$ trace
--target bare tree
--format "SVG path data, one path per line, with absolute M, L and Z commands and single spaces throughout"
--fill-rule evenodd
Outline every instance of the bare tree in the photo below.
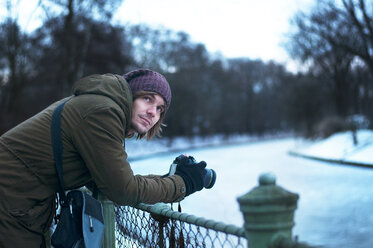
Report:
M 123 0 L 110 0 L 106 1 L 98 0 L 45 0 L 39 2 L 40 6 L 44 9 L 51 20 L 62 13 L 66 13 L 63 18 L 63 34 L 59 49 L 61 49 L 63 56 L 59 62 L 61 67 L 61 72 L 58 78 L 55 78 L 59 81 L 61 96 L 65 96 L 68 95 L 72 85 L 77 78 L 81 77 L 89 45 L 91 38 L 91 27 L 83 24 L 79 21 L 83 20 L 79 17 L 83 16 L 88 19 L 100 19 L 109 22 L 114 12 Z M 79 28 L 83 27 L 86 35 L 82 37 L 77 35 Z M 54 13 L 54 7 L 59 7 L 62 12 Z M 80 51 L 76 50 L 78 46 L 82 49 Z M 83 46 L 79 46 L 77 44 L 83 44 Z
M 351 24 L 346 21 L 345 15 L 342 10 L 338 9 L 333 2 L 320 1 L 309 15 L 301 12 L 296 15 L 293 23 L 297 30 L 296 32 L 290 35 L 290 41 L 288 46 L 288 50 L 292 57 L 297 58 L 302 62 L 310 65 L 310 69 L 321 75 L 329 78 L 329 82 L 333 82 L 329 86 L 330 91 L 335 103 L 336 113 L 340 116 L 345 116 L 349 114 L 349 110 L 355 109 L 350 107 L 353 97 L 357 96 L 351 96 L 352 88 L 356 87 L 349 78 L 350 71 L 352 63 L 356 55 L 348 52 L 340 43 L 347 42 L 345 37 L 351 36 Z
M 32 71 L 29 62 L 29 38 L 21 29 L 17 22 L 17 17 L 12 17 L 12 6 L 9 0 L 7 3 L 8 16 L 0 26 L 0 108 L 0 133 L 22 120 L 24 119 L 22 101 L 24 89 L 28 81 L 28 76 Z
M 350 53 L 357 56 L 364 61 L 373 73 L 373 15 L 372 2 L 367 0 L 360 0 L 356 1 L 350 0 L 342 0 L 343 5 L 345 9 L 338 9 L 337 13 L 342 17 L 346 19 L 344 23 L 348 28 L 348 33 L 341 30 L 335 29 L 335 37 L 330 36 L 329 34 L 328 38 L 331 42 L 345 49 Z M 367 9 L 367 3 L 371 7 Z

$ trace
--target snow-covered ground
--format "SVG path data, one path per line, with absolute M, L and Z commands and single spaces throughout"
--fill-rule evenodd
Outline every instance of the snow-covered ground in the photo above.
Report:
M 357 144 L 354 144 L 352 132 L 349 131 L 335 134 L 328 138 L 323 140 L 319 140 L 306 142 L 300 142 L 300 146 L 293 149 L 292 152 L 301 155 L 309 156 L 329 160 L 333 160 L 350 163 L 355 163 L 363 165 L 370 165 L 373 167 L 373 130 L 359 130 L 356 135 Z
M 366 165 L 373 165 L 373 156 L 371 152 L 373 145 L 373 132 L 368 130 L 362 130 L 357 133 L 359 145 L 353 146 L 352 135 L 348 132 L 334 135 L 327 139 L 310 142 L 306 142 L 299 139 L 289 138 L 268 139 L 263 141 L 257 138 L 242 136 L 226 138 L 218 137 L 207 139 L 198 139 L 186 140 L 181 138 L 171 142 L 160 143 L 160 141 L 145 143 L 141 141 L 127 142 L 126 147 L 133 170 L 137 174 L 165 174 L 174 158 L 181 153 L 187 153 L 192 155 L 198 160 L 205 160 L 209 168 L 213 168 L 217 173 L 217 180 L 215 186 L 211 189 L 195 193 L 185 199 L 182 203 L 183 212 L 239 226 L 243 226 L 243 219 L 236 199 L 258 185 L 258 176 L 264 172 L 273 172 L 276 176 L 277 184 L 290 191 L 300 195 L 295 217 L 294 235 L 299 235 L 299 240 L 315 245 L 323 245 L 330 248 L 344 247 L 365 248 L 373 248 L 373 216 L 370 211 L 373 204 L 373 192 L 371 188 L 373 180 L 373 168 L 368 168 L 335 164 L 305 159 L 298 156 L 290 156 L 289 151 L 295 152 L 299 154 L 327 159 L 360 162 Z M 145 159 L 138 159 L 141 154 L 152 154 L 156 152 L 162 152 L 155 156 L 150 156 Z M 202 147 L 210 144 L 214 147 Z M 171 148 L 173 151 L 165 152 Z

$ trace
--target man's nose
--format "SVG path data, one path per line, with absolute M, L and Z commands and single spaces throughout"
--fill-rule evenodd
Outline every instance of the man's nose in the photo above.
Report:
M 156 112 L 156 106 L 152 106 L 147 109 L 147 113 L 151 115 L 153 118 L 155 116 Z

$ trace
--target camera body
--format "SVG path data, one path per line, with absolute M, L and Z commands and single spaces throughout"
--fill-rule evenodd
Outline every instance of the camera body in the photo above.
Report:
M 214 170 L 205 168 L 205 172 L 206 172 L 203 180 L 204 188 L 205 188 L 209 189 L 213 187 L 216 181 L 216 173 Z M 196 163 L 196 160 L 191 156 L 179 155 L 173 162 L 170 167 L 169 174 L 167 175 L 173 175 L 175 174 L 178 163 L 181 159 L 185 159 L 185 157 L 187 157 L 190 164 L 192 164 Z

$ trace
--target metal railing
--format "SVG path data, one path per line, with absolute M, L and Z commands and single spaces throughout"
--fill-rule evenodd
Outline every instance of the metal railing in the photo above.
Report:
M 116 206 L 115 210 L 116 222 L 116 241 L 119 247 L 213 247 L 246 247 L 245 229 L 212 220 L 201 218 L 172 210 L 169 205 L 161 203 L 153 205 L 140 204 L 136 207 L 120 206 Z
M 160 203 L 154 205 L 140 204 L 134 207 L 126 206 L 116 206 L 108 200 L 102 200 L 104 204 L 105 234 L 103 247 L 108 248 L 121 247 L 168 247 L 172 248 L 197 247 L 239 247 L 262 248 L 307 248 L 318 247 L 299 242 L 292 237 L 292 229 L 294 225 L 294 213 L 297 207 L 298 194 L 289 192 L 275 184 L 275 178 L 273 174 L 268 173 L 260 176 L 259 185 L 246 194 L 237 199 L 244 218 L 244 228 L 238 227 L 172 210 L 168 204 Z

